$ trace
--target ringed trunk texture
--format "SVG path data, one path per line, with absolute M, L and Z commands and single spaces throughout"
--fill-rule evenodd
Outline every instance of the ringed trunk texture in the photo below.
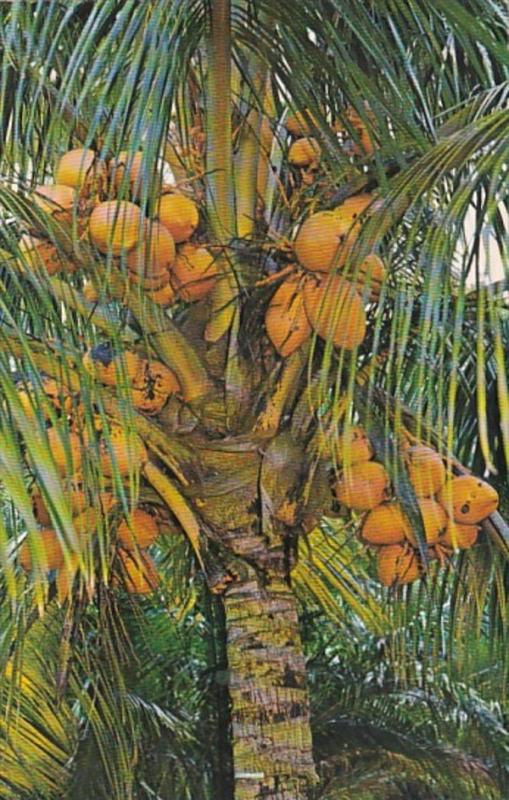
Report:
M 232 585 L 224 596 L 227 634 L 227 655 L 229 668 L 234 772 L 235 800 L 304 800 L 316 778 L 313 761 L 305 664 L 299 631 L 295 597 L 283 578 L 272 578 L 268 585 L 262 587 L 253 571 L 242 581 Z

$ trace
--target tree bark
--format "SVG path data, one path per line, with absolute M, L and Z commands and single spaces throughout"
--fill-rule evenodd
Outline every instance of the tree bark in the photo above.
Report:
M 225 606 L 233 746 L 235 800 L 304 800 L 316 778 L 313 761 L 305 664 L 299 630 L 295 598 L 284 578 L 274 577 L 263 587 L 252 570 L 243 579 L 230 587 L 224 597 Z

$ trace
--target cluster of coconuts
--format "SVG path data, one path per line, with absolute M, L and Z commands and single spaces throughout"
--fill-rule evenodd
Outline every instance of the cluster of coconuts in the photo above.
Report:
M 211 291 L 218 276 L 216 261 L 207 248 L 190 241 L 199 224 L 199 209 L 193 198 L 164 186 L 156 202 L 155 219 L 147 219 L 138 204 L 143 180 L 143 153 L 124 151 L 107 162 L 100 159 L 99 154 L 90 149 L 79 148 L 65 153 L 56 166 L 54 184 L 36 186 L 32 194 L 33 202 L 69 231 L 75 218 L 79 235 L 90 242 L 101 255 L 108 255 L 126 266 L 130 284 L 137 285 L 156 304 L 167 308 L 179 299 L 189 302 L 202 299 Z M 25 263 L 35 270 L 43 267 L 50 276 L 62 271 L 73 272 L 76 268 L 71 255 L 62 257 L 61 250 L 49 239 L 25 233 L 19 244 Z M 89 300 L 97 299 L 94 288 L 90 283 L 87 288 Z M 130 199 L 123 199 L 127 193 Z
M 416 580 L 423 574 L 417 537 L 401 503 L 392 496 L 390 479 L 384 465 L 374 460 L 374 451 L 369 438 L 362 427 L 356 426 L 345 431 L 340 439 L 338 451 L 339 470 L 335 481 L 334 492 L 339 503 L 349 509 L 363 514 L 360 531 L 361 541 L 377 550 L 378 579 L 386 586 L 404 585 Z M 454 550 L 463 550 L 472 547 L 477 539 L 480 523 L 497 509 L 499 499 L 496 490 L 488 483 L 472 475 L 455 476 L 447 472 L 446 466 L 440 454 L 429 446 L 415 444 L 405 446 L 402 453 L 408 477 L 414 491 L 422 521 L 429 559 L 436 558 L 442 563 Z
M 265 316 L 265 325 L 268 337 L 279 354 L 287 358 L 308 339 L 313 331 L 322 338 L 331 341 L 335 347 L 350 350 L 360 345 L 366 334 L 365 302 L 377 302 L 386 273 L 382 259 L 375 253 L 369 253 L 352 275 L 348 268 L 348 259 L 359 233 L 363 214 L 376 202 L 372 194 L 364 193 L 350 198 L 333 210 L 313 213 L 300 226 L 293 247 L 299 266 L 284 279 L 272 297 Z
M 145 358 L 133 351 L 117 352 L 109 342 L 105 342 L 92 348 L 85 353 L 82 364 L 92 377 L 104 385 L 118 388 L 121 384 L 128 390 L 133 406 L 139 411 L 150 416 L 157 415 L 163 408 L 170 397 L 179 391 L 180 387 L 178 380 L 173 371 L 160 361 Z
M 117 474 L 128 483 L 130 473 L 140 470 L 149 457 L 140 436 L 128 435 L 123 427 L 110 420 L 106 437 L 102 419 L 98 416 L 93 419 L 93 434 L 85 429 L 80 411 L 79 399 L 52 378 L 43 375 L 40 380 L 48 404 L 36 410 L 33 387 L 29 381 L 19 385 L 18 396 L 26 415 L 35 420 L 37 413 L 43 413 L 46 421 L 45 433 L 55 466 L 60 477 L 73 522 L 73 528 L 81 545 L 85 547 L 106 516 L 115 511 L 117 500 L 112 491 L 104 491 L 92 499 L 86 493 L 83 469 L 87 452 L 97 457 L 101 472 L 107 482 Z M 126 589 L 132 593 L 142 594 L 152 591 L 158 583 L 158 574 L 154 563 L 145 549 L 155 542 L 160 532 L 157 517 L 162 515 L 158 509 L 146 506 L 133 509 L 128 515 L 114 520 L 116 528 L 116 560 Z M 32 569 L 34 548 L 47 571 L 56 570 L 56 582 L 59 599 L 63 602 L 70 594 L 76 570 L 76 561 L 65 562 L 60 539 L 52 524 L 48 505 L 38 490 L 32 493 L 33 514 L 40 527 L 38 538 L 23 542 L 19 552 L 20 565 L 28 572 Z M 106 384 L 111 383 L 116 375 L 113 358 L 109 367 L 90 358 L 89 369 L 94 371 L 94 376 Z M 125 359 L 126 373 L 133 374 L 134 364 L 141 371 L 154 371 L 156 387 L 159 376 L 157 362 L 144 363 L 138 356 Z M 132 391 L 140 392 L 144 404 L 145 390 L 138 371 L 134 375 L 141 385 Z
M 313 331 L 320 337 L 331 341 L 335 347 L 350 350 L 362 344 L 366 331 L 365 302 L 376 302 L 386 275 L 384 263 L 376 253 L 369 253 L 356 269 L 350 268 L 349 260 L 358 237 L 363 218 L 377 210 L 377 197 L 367 192 L 349 198 L 335 208 L 310 214 L 300 225 L 293 243 L 293 252 L 297 262 L 293 271 L 283 280 L 270 301 L 265 318 L 266 331 L 271 342 L 281 356 L 288 357 L 308 339 Z M 300 112 L 288 118 L 285 124 L 293 139 L 288 152 L 288 159 L 291 165 L 300 169 L 304 177 L 316 169 L 320 161 L 321 147 L 311 134 L 312 116 L 307 112 Z M 369 155 L 375 150 L 370 134 L 357 112 L 347 108 L 346 116 L 351 127 L 356 130 L 358 142 L 350 145 L 351 154 Z M 340 125 L 334 130 L 345 133 L 346 129 Z

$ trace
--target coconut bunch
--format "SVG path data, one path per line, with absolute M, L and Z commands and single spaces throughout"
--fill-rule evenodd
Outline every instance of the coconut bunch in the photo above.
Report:
M 307 217 L 298 230 L 293 246 L 298 265 L 281 283 L 271 299 L 266 313 L 265 324 L 268 336 L 278 353 L 284 357 L 289 356 L 308 339 L 313 331 L 321 338 L 331 341 L 336 348 L 351 350 L 360 345 L 366 334 L 365 302 L 377 302 L 387 273 L 382 260 L 376 253 L 370 253 L 353 272 L 350 267 L 349 259 L 360 232 L 362 219 L 377 204 L 373 194 L 365 193 L 350 198 L 333 210 L 314 213 Z
M 369 546 L 377 549 L 378 576 L 381 582 L 387 586 L 408 584 L 418 579 L 423 572 L 417 535 L 401 503 L 394 497 L 389 476 L 384 465 L 374 459 L 374 450 L 368 437 L 362 427 L 356 426 L 344 432 L 340 439 L 336 454 L 339 465 L 333 491 L 340 504 L 348 509 L 362 514 L 360 532 L 361 540 Z M 440 454 L 431 447 L 418 444 L 403 449 L 403 458 L 409 481 L 413 489 L 422 521 L 429 559 L 439 559 L 441 564 L 455 550 L 463 550 L 472 547 L 477 539 L 480 523 L 497 509 L 499 499 L 496 490 L 488 483 L 472 475 L 455 476 L 447 472 L 446 466 Z
M 145 358 L 133 351 L 120 352 L 115 349 L 110 342 L 105 342 L 88 350 L 83 357 L 83 365 L 86 371 L 96 380 L 106 386 L 119 389 L 126 389 L 135 408 L 147 415 L 154 416 L 161 412 L 169 398 L 178 392 L 180 387 L 177 377 L 166 365 L 159 361 Z
M 42 431 L 56 471 L 59 476 L 77 539 L 84 550 L 107 517 L 116 510 L 117 500 L 112 488 L 99 492 L 92 499 L 86 489 L 86 470 L 91 461 L 96 462 L 107 486 L 118 475 L 128 488 L 131 473 L 141 470 L 149 456 L 139 435 L 129 435 L 123 426 L 110 420 L 105 431 L 105 421 L 98 415 L 86 426 L 81 410 L 78 393 L 74 395 L 52 378 L 42 375 L 37 387 L 30 381 L 19 382 L 17 392 L 20 406 L 27 418 L 35 421 L 42 416 L 44 424 Z M 146 550 L 157 538 L 160 530 L 153 509 L 136 508 L 130 515 L 116 520 L 117 563 L 129 591 L 139 593 L 151 591 L 157 583 L 157 571 Z M 120 380 L 119 363 L 123 365 L 125 378 L 129 381 L 133 378 L 133 401 L 143 412 L 152 414 L 163 405 L 177 385 L 172 373 L 164 365 L 140 357 L 133 353 L 123 357 L 113 356 L 108 364 L 88 354 L 87 368 L 106 386 Z M 65 562 L 61 537 L 54 527 L 47 500 L 36 489 L 31 496 L 34 516 L 40 527 L 39 534 L 23 544 L 19 552 L 20 565 L 27 571 L 32 570 L 34 553 L 47 572 L 56 571 L 57 591 L 62 602 L 69 594 L 77 568 L 76 554 Z M 43 390 L 43 403 L 40 399 L 41 385 Z M 28 467 L 33 466 L 27 453 Z
M 98 153 L 84 148 L 66 152 L 57 163 L 54 184 L 36 186 L 31 195 L 34 204 L 53 219 L 69 241 L 73 240 L 74 222 L 80 239 L 92 245 L 99 257 L 109 256 L 133 286 L 137 286 L 156 304 L 167 308 L 179 299 L 189 302 L 203 299 L 211 291 L 218 276 L 216 261 L 207 248 L 191 240 L 199 225 L 199 208 L 191 197 L 163 186 L 156 201 L 154 219 L 147 219 L 140 206 L 144 185 L 142 152 L 123 151 L 110 160 L 101 160 Z M 52 276 L 62 272 L 74 272 L 79 268 L 72 255 L 66 256 L 56 242 L 32 231 L 22 236 L 19 243 L 22 259 L 19 266 L 22 272 L 29 270 Z M 98 296 L 90 282 L 85 289 L 86 298 L 93 300 Z
M 148 507 L 137 507 L 126 516 L 115 517 L 110 529 L 113 533 L 113 544 L 115 548 L 114 563 L 117 567 L 114 581 L 115 585 L 123 584 L 130 594 L 147 594 L 155 589 L 159 580 L 157 569 L 147 550 L 159 537 L 160 530 L 154 511 Z M 26 572 L 32 571 L 32 557 L 35 550 L 47 573 L 54 573 L 58 598 L 62 604 L 71 594 L 78 567 L 77 554 L 73 554 L 69 561 L 65 561 L 61 539 L 53 527 L 50 512 L 40 492 L 32 493 L 32 504 L 35 518 L 41 527 L 36 541 L 25 541 L 19 551 L 19 563 Z M 67 481 L 64 485 L 65 496 L 72 515 L 73 528 L 82 549 L 92 544 L 100 526 L 116 507 L 117 501 L 112 492 L 102 491 L 91 506 L 82 487 Z

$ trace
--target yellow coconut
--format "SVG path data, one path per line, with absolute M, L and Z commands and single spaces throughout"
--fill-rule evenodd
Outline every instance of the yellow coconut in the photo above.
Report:
M 151 275 L 148 277 L 129 271 L 128 272 L 128 277 L 131 284 L 140 286 L 144 292 L 157 291 L 170 284 L 170 272 L 165 271 L 157 275 Z
M 382 584 L 386 586 L 405 585 L 413 582 L 420 577 L 420 571 L 418 561 L 414 552 L 409 548 L 397 544 L 388 546 L 381 547 L 378 554 L 378 575 Z
M 474 476 L 466 475 L 453 478 L 446 483 L 438 495 L 438 500 L 448 512 L 451 507 L 453 517 L 456 522 L 470 525 L 479 523 L 493 513 L 498 508 L 499 498 L 497 491 L 488 483 Z
M 41 377 L 42 389 L 44 393 L 57 413 L 67 415 L 72 411 L 73 405 L 72 396 L 67 388 L 60 384 L 54 379 L 48 376 Z M 37 405 L 36 392 L 32 382 L 19 383 L 17 387 L 17 395 L 20 403 L 25 413 L 28 417 L 35 418 Z M 42 405 L 40 410 L 46 419 L 50 418 L 49 414 Z
M 344 469 L 335 485 L 335 493 L 338 500 L 347 507 L 357 511 L 369 511 L 388 499 L 390 495 L 390 480 L 383 465 L 372 461 L 365 461 L 350 466 Z
M 374 509 L 366 516 L 361 532 L 361 537 L 366 543 L 374 545 L 389 545 L 403 543 L 409 535 L 411 531 L 410 524 L 403 512 L 400 502 L 382 503 Z
M 39 542 L 43 551 L 45 560 L 45 566 L 48 570 L 57 569 L 63 565 L 64 559 L 63 552 L 56 532 L 52 529 L 43 529 L 37 534 Z M 25 541 L 20 549 L 19 556 L 19 561 L 22 567 L 26 571 L 32 570 L 32 556 L 28 542 L 29 541 Z
M 119 525 L 117 531 L 118 538 L 121 544 L 126 550 L 133 551 L 137 548 L 146 548 L 155 542 L 159 535 L 159 529 L 154 517 L 141 509 L 135 509 L 127 519 L 123 519 Z
M 55 185 L 39 185 L 34 188 L 32 196 L 36 205 L 46 213 L 52 216 L 61 223 L 72 223 L 72 212 L 76 197 L 74 190 L 69 186 L 53 184 Z
M 96 159 L 96 153 L 90 149 L 79 148 L 69 151 L 62 156 L 58 162 L 55 172 L 55 180 L 56 184 L 64 185 L 78 190 L 86 182 L 87 178 L 93 170 Z
M 339 438 L 335 452 L 337 462 L 342 465 L 346 466 L 371 460 L 374 454 L 372 445 L 364 429 L 360 426 L 353 426 L 342 433 Z
M 159 582 L 159 576 L 155 564 L 148 554 L 144 553 L 140 554 L 132 554 L 128 551 L 120 550 L 119 555 L 122 567 L 123 580 L 125 587 L 130 594 L 147 594 L 152 592 L 157 586 Z
M 192 199 L 180 194 L 174 193 L 162 195 L 158 203 L 157 214 L 161 223 L 167 228 L 176 243 L 180 243 L 189 240 L 198 226 L 199 220 L 199 213 L 197 205 Z
M 99 203 L 92 212 L 89 222 L 89 231 L 92 242 L 101 252 L 106 253 L 110 252 L 117 256 L 134 248 L 142 238 L 145 230 L 145 220 L 139 207 L 131 202 L 114 200 Z
M 143 240 L 136 248 L 130 251 L 126 259 L 128 270 L 136 275 L 148 278 L 167 274 L 174 262 L 176 254 L 175 243 L 171 234 L 160 222 L 151 222 L 146 226 Z
M 305 309 L 310 323 L 314 331 L 322 338 L 326 340 L 331 340 L 335 347 L 350 350 L 361 344 L 366 332 L 366 317 L 361 298 L 350 283 L 338 275 L 330 275 L 319 281 L 311 280 L 307 281 L 303 289 Z
M 304 300 L 301 288 L 301 277 L 292 275 L 281 284 L 271 299 L 265 315 L 265 327 L 270 340 L 279 354 L 284 357 L 288 357 L 308 339 L 311 333 L 311 327 L 304 309 Z
M 289 163 L 297 167 L 306 167 L 319 162 L 321 154 L 321 149 L 316 139 L 312 137 L 303 137 L 293 142 L 289 149 L 288 156 Z
M 458 523 L 453 520 L 449 520 L 444 534 L 440 539 L 440 544 L 449 548 L 464 549 L 468 549 L 476 543 L 479 531 L 479 528 L 475 525 L 466 525 Z
M 437 544 L 444 533 L 446 529 L 448 521 L 447 515 L 441 505 L 434 500 L 429 498 L 419 498 L 418 503 L 420 512 L 424 528 L 426 542 L 429 546 Z M 408 539 L 414 547 L 417 547 L 417 538 L 413 530 L 409 529 L 406 534 Z
M 174 289 L 183 300 L 190 302 L 200 300 L 207 296 L 213 288 L 218 277 L 217 263 L 212 255 L 206 248 L 190 244 L 185 244 L 180 248 L 171 273 L 171 282 Z

